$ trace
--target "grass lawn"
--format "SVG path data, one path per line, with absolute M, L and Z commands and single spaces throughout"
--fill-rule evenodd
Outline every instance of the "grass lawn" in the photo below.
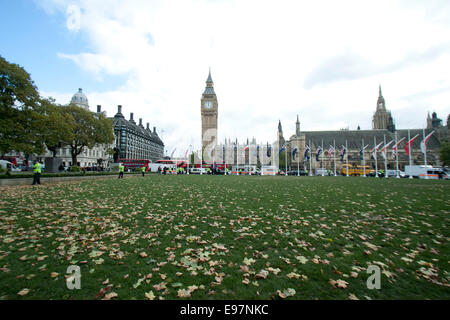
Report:
M 160 176 L 153 175 L 143 178 L 138 176 L 115 179 L 0 188 L 0 299 L 315 299 L 450 299 L 449 244 L 450 181 L 326 177 Z M 69 290 L 66 285 L 67 269 L 71 265 L 79 265 L 81 270 L 81 290 Z M 366 285 L 369 265 L 377 265 L 381 272 L 381 289 L 369 290 Z

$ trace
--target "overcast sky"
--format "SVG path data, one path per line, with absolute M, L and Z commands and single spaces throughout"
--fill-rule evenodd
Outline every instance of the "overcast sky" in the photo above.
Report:
M 0 54 L 9 61 L 23 66 L 31 75 L 43 96 L 51 96 L 66 104 L 79 87 L 83 88 L 93 112 L 98 104 L 112 117 L 120 104 L 127 119 L 132 111 L 136 120 L 141 118 L 162 135 L 169 154 L 176 148 L 175 156 L 183 154 L 190 143 L 199 148 L 201 130 L 200 101 L 210 67 L 219 104 L 218 134 L 220 142 L 227 138 L 242 140 L 255 137 L 259 143 L 276 140 L 278 120 L 282 122 L 285 138 L 295 133 L 295 121 L 298 113 L 302 130 L 337 130 L 343 128 L 371 129 L 380 83 L 387 108 L 392 112 L 397 128 L 422 128 L 425 124 L 427 113 L 435 111 L 445 124 L 450 110 L 450 1 L 391 1 L 324 1 L 277 1 L 217 0 L 213 1 L 85 0 L 22 0 L 18 1 L 0 0 L 2 4 Z

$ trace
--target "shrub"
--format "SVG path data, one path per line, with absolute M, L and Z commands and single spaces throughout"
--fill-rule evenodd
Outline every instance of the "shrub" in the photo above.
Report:
M 79 166 L 72 166 L 71 168 L 71 172 L 80 172 L 81 170 Z

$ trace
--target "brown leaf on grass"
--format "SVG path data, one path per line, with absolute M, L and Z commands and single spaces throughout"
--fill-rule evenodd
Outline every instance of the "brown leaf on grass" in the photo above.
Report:
M 156 291 L 160 291 L 166 289 L 166 283 L 164 282 L 162 282 L 153 286 Z
M 177 296 L 181 298 L 187 298 L 191 297 L 191 292 L 189 290 L 183 289 L 179 289 L 177 292 Z
M 266 279 L 269 274 L 270 273 L 266 270 L 262 269 L 260 272 L 255 275 L 255 279 Z
M 30 291 L 30 289 L 26 288 L 24 289 L 23 289 L 17 293 L 18 295 L 23 296 L 27 295 Z
M 105 293 L 109 291 L 112 287 L 111 285 L 110 285 L 106 287 L 101 289 L 96 295 L 94 298 L 94 299 L 98 299 L 103 297 L 105 294 Z
M 105 295 L 103 299 L 101 300 L 111 300 L 113 298 L 117 297 L 118 295 L 117 293 L 113 292 L 110 293 Z
M 281 290 L 277 290 L 277 294 L 280 295 L 278 296 L 284 299 L 290 296 L 292 296 L 296 294 L 296 293 L 295 289 L 291 288 L 287 288 L 282 291 Z
M 152 293 L 154 292 L 151 291 L 147 293 L 145 293 L 145 297 L 149 300 L 153 300 L 157 297 Z
M 54 278 L 58 276 L 60 274 L 56 272 L 53 272 L 50 274 L 51 278 Z
M 337 287 L 340 288 L 345 288 L 343 289 L 347 288 L 348 284 L 348 282 L 339 279 L 339 280 L 336 281 Z
M 148 256 L 145 252 L 141 252 L 139 255 L 143 258 L 147 257 Z
M 359 300 L 356 296 L 355 294 L 350 294 L 349 297 L 350 300 Z

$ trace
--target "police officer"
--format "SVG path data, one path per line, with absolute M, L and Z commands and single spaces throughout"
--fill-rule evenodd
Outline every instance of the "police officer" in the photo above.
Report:
M 123 180 L 123 176 L 125 168 L 123 164 L 119 164 L 119 178 L 118 176 L 119 180 L 121 177 Z
M 39 184 L 40 184 L 41 165 L 37 160 L 36 160 L 34 161 L 33 170 L 34 174 L 33 179 L 33 181 L 32 185 Z

